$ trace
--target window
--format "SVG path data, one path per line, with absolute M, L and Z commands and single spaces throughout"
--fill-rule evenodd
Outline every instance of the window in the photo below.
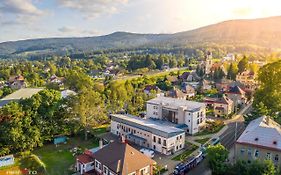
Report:
M 259 157 L 259 150 L 255 150 L 255 157 Z
M 197 124 L 199 124 L 199 119 L 197 119 Z
M 153 136 L 153 142 L 156 142 L 156 138 L 157 137 Z
M 97 170 L 101 171 L 101 163 L 99 161 L 95 160 L 95 166 Z
M 154 145 L 153 144 L 153 149 L 156 150 L 156 146 Z
M 245 151 L 246 150 L 242 148 L 240 151 L 241 155 L 243 155 Z
M 279 160 L 279 155 L 277 153 L 274 158 L 275 162 L 278 162 Z
M 136 172 L 133 172 L 128 175 L 136 175 Z
M 182 139 L 182 135 L 180 135 L 180 139 Z
M 103 171 L 104 175 L 108 175 L 109 173 L 108 168 L 105 166 L 103 166 Z
M 161 138 L 158 138 L 158 144 L 161 144 Z
M 166 140 L 163 140 L 163 146 L 167 146 Z
M 251 149 L 248 149 L 248 156 L 251 156 L 252 152 Z
M 266 159 L 269 160 L 271 159 L 271 153 L 267 153 L 266 155 Z

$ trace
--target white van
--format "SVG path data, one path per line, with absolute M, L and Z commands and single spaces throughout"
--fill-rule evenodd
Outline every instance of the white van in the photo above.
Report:
M 154 151 L 149 149 L 143 148 L 139 150 L 141 151 L 140 152 L 147 156 L 151 158 L 153 158 L 155 154 L 154 155 Z

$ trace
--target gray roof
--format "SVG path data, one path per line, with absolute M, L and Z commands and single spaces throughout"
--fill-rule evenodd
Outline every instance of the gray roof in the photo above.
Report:
M 281 151 L 281 130 L 280 125 L 271 119 L 267 120 L 267 116 L 263 116 L 256 119 L 250 122 L 250 123 L 242 134 L 237 141 L 237 143 L 254 145 L 268 148 Z
M 144 119 L 130 115 L 114 114 L 112 114 L 111 117 L 112 120 L 117 122 L 126 124 L 131 126 L 154 134 L 157 135 L 167 138 L 172 137 L 185 132 L 184 130 L 174 127 L 170 125 L 164 124 L 165 123 L 157 120 L 148 119 Z
M 42 88 L 23 88 L 21 89 L 20 89 L 16 91 L 11 94 L 8 95 L 0 100 L 0 107 L 1 107 L 7 104 L 12 101 L 17 101 L 21 99 L 24 99 L 29 98 L 33 95 L 38 93 L 40 91 L 44 89 Z
M 173 109 L 183 108 L 184 110 L 194 112 L 194 111 L 198 111 L 202 108 L 205 108 L 205 104 L 203 103 L 193 101 L 189 101 L 182 99 L 178 99 L 167 97 L 160 96 L 158 97 L 157 97 L 148 101 L 147 102 L 147 103 L 152 104 L 158 105 L 162 104 L 164 106 L 162 107 Z

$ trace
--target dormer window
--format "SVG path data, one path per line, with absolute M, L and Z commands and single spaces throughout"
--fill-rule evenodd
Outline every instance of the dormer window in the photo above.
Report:
M 260 139 L 256 138 L 255 137 L 255 141 L 258 141 Z
M 277 141 L 273 141 L 273 144 L 276 145 L 277 145 Z

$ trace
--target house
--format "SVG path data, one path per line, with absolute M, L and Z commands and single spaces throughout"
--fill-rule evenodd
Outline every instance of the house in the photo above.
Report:
M 224 95 L 220 98 L 212 98 L 208 97 L 204 99 L 204 103 L 210 108 L 213 108 L 214 112 L 214 115 L 217 117 L 226 116 L 234 112 L 234 102 L 230 99 Z
M 234 113 L 234 102 L 230 99 L 224 95 L 223 96 L 223 97 L 217 99 L 214 103 L 214 114 L 216 117 L 227 116 L 231 114 L 233 111 Z
M 174 85 L 178 83 L 178 79 L 177 76 L 172 76 L 168 75 L 170 76 L 166 76 L 167 81 L 169 81 Z
M 229 99 L 230 98 L 234 103 L 234 106 L 237 107 L 239 105 L 244 105 L 246 103 L 247 99 L 245 95 L 246 94 L 244 90 L 243 90 L 238 86 L 233 86 L 235 87 L 230 87 L 228 91 L 225 93 Z
M 227 71 L 224 66 L 222 62 L 215 62 L 217 63 L 213 63 L 210 69 L 211 73 L 213 73 L 217 70 L 221 69 L 226 76 L 227 72 Z
M 196 93 L 196 91 L 194 87 L 188 84 L 183 84 L 182 89 L 182 90 L 186 95 L 188 98 L 194 97 Z
M 233 80 L 231 80 L 223 78 L 224 79 L 222 79 L 215 83 L 215 85 L 216 89 L 220 92 L 224 92 L 228 90 L 231 85 L 232 82 L 233 84 Z
M 239 159 L 244 160 L 250 162 L 256 160 L 271 160 L 275 165 L 280 166 L 281 164 L 281 129 L 279 124 L 274 121 L 268 116 L 263 116 L 251 121 L 245 130 L 235 143 L 236 149 L 235 156 Z
M 200 82 L 201 90 L 203 91 L 212 89 L 213 85 L 212 87 L 212 82 L 208 80 L 204 79 Z
M 25 83 L 25 78 L 21 75 L 17 75 L 19 76 L 11 76 L 9 79 L 9 86 L 13 89 L 17 89 L 26 88 L 27 86 L 26 81 Z
M 198 89 L 200 85 L 200 82 L 183 82 L 182 85 L 183 87 L 189 85 L 193 87 L 194 89 Z
M 163 64 L 161 67 L 162 70 L 169 70 L 170 68 L 168 64 Z
M 61 96 L 62 98 L 66 98 L 70 96 L 74 96 L 78 94 L 77 93 L 71 90 L 63 90 L 65 91 L 61 91 Z
M 236 79 L 236 81 L 241 82 L 239 83 L 243 84 L 245 91 L 252 92 L 256 90 L 257 88 L 257 81 L 255 79 L 256 77 L 254 72 L 250 71 L 246 70 L 248 71 L 245 71 L 241 73 L 237 74 Z
M 113 114 L 109 117 L 111 117 L 111 133 L 121 137 L 125 137 L 129 142 L 139 145 L 139 146 L 149 148 L 166 155 L 173 154 L 173 153 L 183 149 L 185 145 L 185 131 L 170 125 L 168 122 L 164 122 L 159 120 L 148 119 L 144 119 L 130 115 L 117 114 Z
M 153 85 L 146 85 L 144 89 L 144 93 L 147 95 L 149 95 L 153 92 L 158 93 L 161 91 L 158 87 L 159 86 Z
M 179 79 L 183 81 L 184 82 L 197 82 L 201 79 L 200 78 L 195 71 L 191 71 L 193 72 L 184 72 L 181 76 L 180 74 Z
M 124 141 L 116 141 L 109 144 L 93 152 L 89 150 L 85 151 L 84 154 L 77 156 L 76 163 L 76 170 L 78 174 L 85 175 L 94 175 L 98 174 L 115 175 L 128 175 L 126 174 L 135 175 L 141 175 L 139 174 L 148 175 L 153 175 L 153 166 L 157 163 L 128 144 Z
M 64 77 L 59 77 L 54 74 L 55 75 L 53 75 L 49 78 L 49 82 L 52 83 L 58 84 L 59 86 L 63 86 L 63 83 L 65 79 Z
M 168 97 L 179 99 L 186 99 L 187 98 L 187 94 L 184 93 L 180 90 L 174 87 L 173 88 L 173 89 L 167 92 L 166 95 Z
M 236 59 L 234 54 L 233 53 L 229 53 L 224 57 L 223 58 L 223 62 L 230 61 L 235 61 L 235 59 Z
M 197 133 L 200 129 L 205 124 L 206 114 L 205 104 L 203 103 L 196 102 L 173 98 L 159 96 L 155 98 L 148 101 L 146 105 L 147 109 L 147 118 L 150 118 L 163 120 L 171 122 L 177 124 L 182 124 L 186 126 L 186 132 L 193 135 L 193 134 Z

